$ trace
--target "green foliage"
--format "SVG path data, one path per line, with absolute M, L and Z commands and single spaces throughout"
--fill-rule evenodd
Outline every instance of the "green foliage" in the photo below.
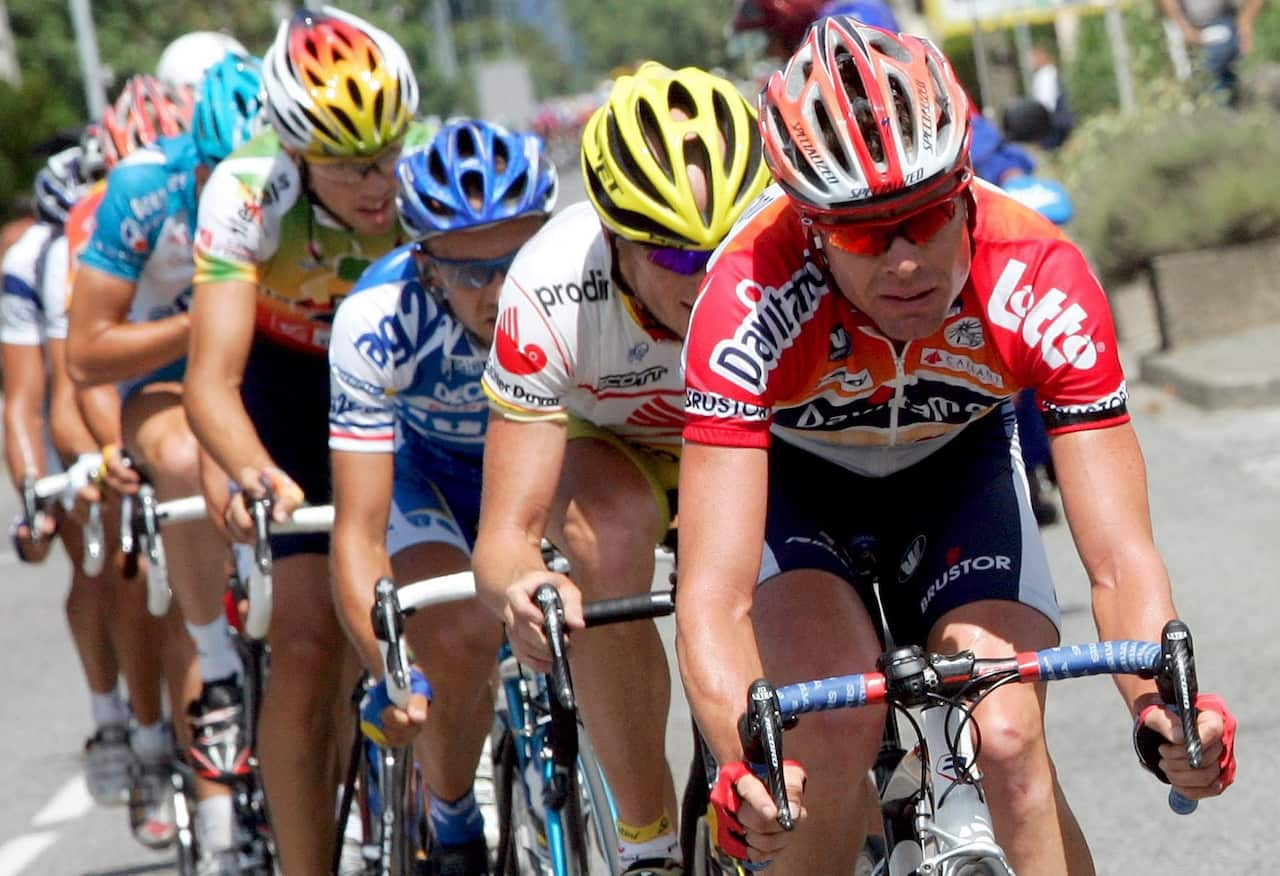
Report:
M 1280 234 L 1280 177 L 1266 169 L 1280 165 L 1279 115 L 1264 107 L 1238 113 L 1214 106 L 1207 98 L 1190 102 L 1177 83 L 1149 85 L 1140 95 L 1140 111 L 1125 117 L 1114 111 L 1097 115 L 1080 126 L 1057 158 L 1055 171 L 1074 197 L 1078 214 L 1070 229 L 1105 282 L 1123 282 L 1147 265 L 1154 255 L 1241 243 Z
M 618 67 L 631 65 L 640 60 L 656 59 L 672 67 L 691 65 L 708 68 L 728 65 L 726 30 L 731 19 L 732 0 L 705 0 L 678 4 L 665 0 L 565 0 L 564 7 L 572 30 L 576 33 L 585 49 L 585 65 L 589 73 L 601 76 Z
M 33 156 L 34 148 L 53 133 L 73 127 L 77 121 L 76 111 L 66 103 L 47 99 L 55 90 L 47 77 L 39 74 L 29 74 L 24 77 L 21 89 L 15 89 L 6 83 L 0 82 L 0 130 L 5 132 L 3 148 L 0 152 L 0 204 L 8 205 L 18 191 L 22 190 L 40 167 L 40 161 Z

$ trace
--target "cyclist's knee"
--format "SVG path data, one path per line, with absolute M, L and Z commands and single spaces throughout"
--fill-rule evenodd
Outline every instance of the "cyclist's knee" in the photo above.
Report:
M 189 431 L 175 429 L 141 442 L 140 450 L 148 470 L 160 488 L 188 492 L 198 492 L 200 487 L 198 473 L 199 455 L 197 441 Z
M 980 738 L 979 760 L 990 784 L 999 787 L 1004 799 L 1023 798 L 1029 795 L 1039 795 L 1050 787 L 1051 769 L 1040 712 L 1033 696 L 1026 702 L 988 703 L 995 708 L 984 709 L 979 718 Z
M 638 525 L 635 519 L 618 508 L 600 509 L 589 519 L 580 514 L 569 513 L 565 521 L 562 548 L 573 568 L 612 592 L 591 594 L 591 599 L 629 593 L 635 590 L 639 578 L 644 578 L 643 584 L 647 588 L 649 582 L 644 573 L 652 574 L 656 527 Z

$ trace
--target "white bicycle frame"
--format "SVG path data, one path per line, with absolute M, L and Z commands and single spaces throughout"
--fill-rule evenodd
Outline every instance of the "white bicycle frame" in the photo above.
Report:
M 961 709 L 940 703 L 916 711 L 923 735 L 917 747 L 907 753 L 884 792 L 886 801 L 919 794 L 924 777 L 925 794 L 916 804 L 914 827 L 918 840 L 900 840 L 891 851 L 890 859 L 875 872 L 879 876 L 1015 876 L 1005 854 L 996 842 L 990 812 L 980 785 L 981 776 L 976 765 L 971 730 L 961 725 L 966 715 Z M 920 776 L 927 763 L 927 777 Z

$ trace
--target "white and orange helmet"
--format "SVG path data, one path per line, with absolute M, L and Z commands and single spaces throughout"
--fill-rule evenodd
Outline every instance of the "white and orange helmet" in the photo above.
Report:
M 815 22 L 783 70 L 773 73 L 761 97 L 759 117 L 765 157 L 774 175 L 801 212 L 819 219 L 844 220 L 908 212 L 949 197 L 967 187 L 972 175 L 969 157 L 970 131 L 968 98 L 945 57 L 930 40 L 869 27 L 848 16 L 835 16 Z

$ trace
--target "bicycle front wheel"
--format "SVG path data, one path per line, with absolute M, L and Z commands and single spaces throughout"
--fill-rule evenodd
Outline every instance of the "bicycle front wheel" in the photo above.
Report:
M 616 826 L 616 808 L 604 774 L 585 731 L 579 727 L 579 756 L 572 781 L 578 793 L 572 794 L 562 816 L 565 832 L 567 856 L 577 869 L 569 872 L 583 876 L 599 874 L 617 874 L 621 869 L 618 854 L 619 843 Z

